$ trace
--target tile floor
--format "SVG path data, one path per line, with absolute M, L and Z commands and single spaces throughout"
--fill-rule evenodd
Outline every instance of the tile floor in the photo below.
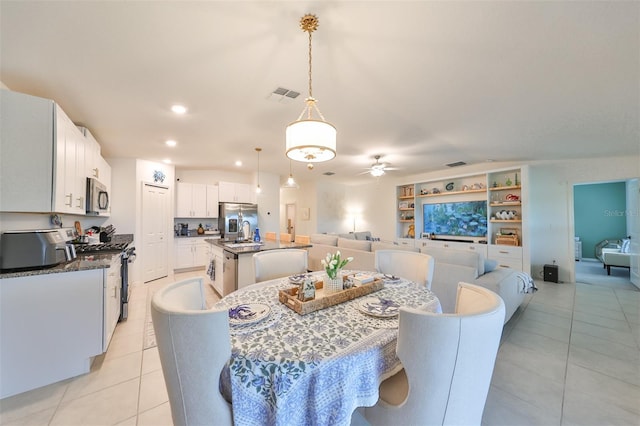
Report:
M 539 291 L 528 298 L 505 327 L 482 425 L 640 425 L 640 292 L 628 282 L 628 271 L 620 270 L 610 277 L 594 263 L 579 262 L 579 268 L 588 272 L 578 276 L 578 284 L 559 284 L 536 281 Z M 202 274 L 198 272 L 181 274 L 133 289 L 129 320 L 119 324 L 107 353 L 97 358 L 88 374 L 0 400 L 0 425 L 89 425 L 152 426 L 171 425 L 170 411 L 156 348 L 143 350 L 144 327 L 148 302 L 147 293 L 172 280 Z M 216 297 L 212 291 L 208 298 L 212 303 Z

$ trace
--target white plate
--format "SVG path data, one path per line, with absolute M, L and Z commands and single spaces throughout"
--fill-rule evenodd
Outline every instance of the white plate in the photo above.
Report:
M 232 325 L 242 325 L 251 324 L 260 321 L 269 316 L 271 310 L 268 305 L 260 303 L 249 303 L 234 306 L 229 309 L 229 323 Z
M 312 275 L 308 274 L 297 274 L 289 277 L 289 281 L 290 283 L 298 285 L 303 282 L 306 277 L 311 278 L 314 283 L 317 280 Z
M 392 300 L 378 297 L 372 297 L 359 301 L 356 308 L 363 313 L 376 317 L 383 318 L 389 318 L 397 316 L 399 312 L 400 305 Z

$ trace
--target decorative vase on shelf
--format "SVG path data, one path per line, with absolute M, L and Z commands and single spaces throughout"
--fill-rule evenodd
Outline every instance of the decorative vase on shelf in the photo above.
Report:
M 205 231 L 203 227 L 202 228 L 202 224 L 199 224 L 198 228 L 197 229 L 197 234 L 201 235 L 204 234 Z
M 327 274 L 324 275 L 323 280 L 324 294 L 330 294 L 339 292 L 343 290 L 343 279 L 341 270 L 337 270 L 336 273 L 335 278 L 332 278 Z

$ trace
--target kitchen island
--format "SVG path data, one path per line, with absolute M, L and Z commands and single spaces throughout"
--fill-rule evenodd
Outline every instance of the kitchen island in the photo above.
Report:
M 258 243 L 248 241 L 236 243 L 232 241 L 227 241 L 219 239 L 205 239 L 205 241 L 211 244 L 211 262 L 208 269 L 208 274 L 211 279 L 211 284 L 215 291 L 223 297 L 236 290 L 255 283 L 255 274 L 252 255 L 262 251 L 284 249 L 304 249 L 312 246 L 309 244 L 304 244 L 291 242 L 269 241 L 262 241 Z

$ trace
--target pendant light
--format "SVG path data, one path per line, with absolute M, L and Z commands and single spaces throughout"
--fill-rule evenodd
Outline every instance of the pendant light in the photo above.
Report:
M 262 150 L 262 148 L 256 147 L 255 150 L 257 153 L 258 159 L 257 166 L 258 164 L 257 171 L 257 182 L 256 193 L 259 194 L 263 191 L 262 190 L 260 184 L 260 153 Z
M 292 172 L 292 162 L 290 158 L 290 173 L 288 178 L 286 182 L 282 187 L 285 188 L 299 188 L 299 187 L 294 178 Z
M 309 55 L 309 73 L 309 95 L 305 100 L 306 105 L 297 120 L 287 126 L 286 131 L 286 155 L 292 160 L 310 163 L 327 161 L 333 159 L 336 155 L 336 128 L 325 120 L 316 103 L 312 90 L 312 32 L 318 28 L 318 20 L 315 15 L 307 14 L 301 18 L 300 25 L 302 30 L 308 33 L 309 39 L 308 51 Z M 313 118 L 314 110 L 320 119 Z

